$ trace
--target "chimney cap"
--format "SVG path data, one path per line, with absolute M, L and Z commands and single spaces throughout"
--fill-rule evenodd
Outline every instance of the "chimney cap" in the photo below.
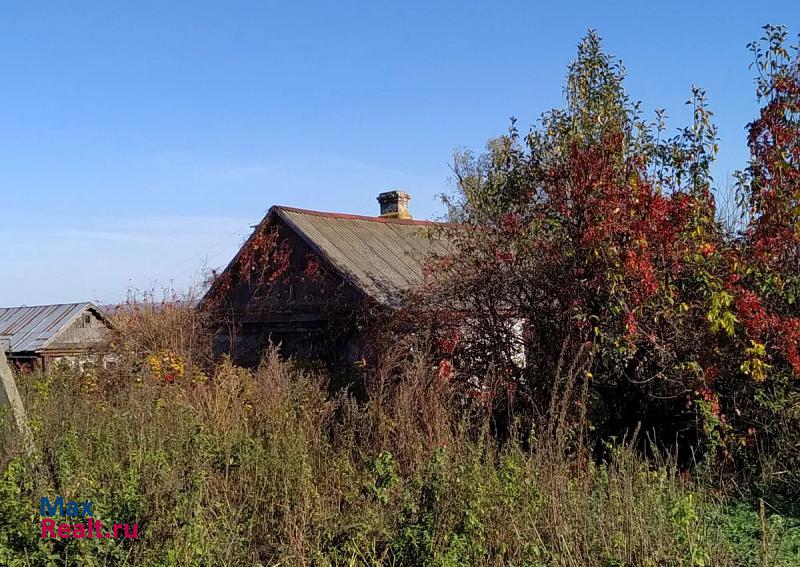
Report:
M 399 190 L 394 190 L 380 193 L 377 198 L 380 205 L 380 216 L 386 218 L 413 219 L 408 208 L 408 203 L 411 198 L 407 192 Z
M 406 192 L 401 190 L 393 190 L 391 191 L 383 192 L 379 194 L 377 200 L 380 202 L 388 200 L 401 199 L 411 199 L 410 195 Z

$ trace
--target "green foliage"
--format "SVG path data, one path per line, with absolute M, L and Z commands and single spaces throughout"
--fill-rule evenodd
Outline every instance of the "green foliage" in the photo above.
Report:
M 737 558 L 737 564 L 742 566 L 781 565 L 793 565 L 800 564 L 800 521 L 777 514 L 761 515 L 759 509 L 742 502 L 734 502 L 719 510 L 718 516 L 715 521 L 731 547 L 733 556 Z
M 371 468 L 372 468 L 373 477 L 367 485 L 367 490 L 379 503 L 384 504 L 388 502 L 391 489 L 397 483 L 398 479 L 396 468 L 396 463 L 391 453 L 384 451 L 378 455 Z

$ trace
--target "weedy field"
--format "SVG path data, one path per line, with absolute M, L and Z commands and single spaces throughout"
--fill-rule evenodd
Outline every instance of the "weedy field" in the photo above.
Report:
M 382 368 L 367 369 L 369 401 L 358 400 L 346 391 L 329 392 L 324 373 L 304 370 L 271 351 L 255 372 L 222 363 L 205 372 L 196 367 L 170 382 L 157 374 L 151 355 L 136 362 L 132 356 L 114 370 L 77 373 L 65 368 L 20 377 L 35 439 L 35 450 L 29 455 L 9 425 L 4 432 L 0 465 L 0 562 L 4 565 L 609 565 L 797 565 L 800 560 L 800 522 L 754 502 L 737 501 L 715 490 L 701 478 L 679 470 L 668 457 L 648 458 L 623 439 L 607 445 L 604 459 L 577 452 L 575 443 L 539 436 L 537 430 L 512 432 L 501 443 L 492 432 L 492 423 L 479 409 L 459 405 L 437 376 L 437 367 L 422 354 L 386 362 Z M 139 524 L 138 540 L 41 540 L 39 498 L 44 495 L 92 501 L 96 519 Z M 190 366 L 191 347 L 178 356 Z M 150 337 L 164 341 L 164 326 Z

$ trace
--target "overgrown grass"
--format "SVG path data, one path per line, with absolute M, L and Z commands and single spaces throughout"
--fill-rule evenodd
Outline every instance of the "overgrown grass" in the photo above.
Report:
M 322 377 L 299 371 L 272 352 L 255 373 L 221 363 L 208 378 L 187 378 L 170 383 L 155 379 L 73 374 L 67 370 L 21 377 L 35 438 L 35 451 L 28 457 L 8 430 L 4 436 L 0 477 L 0 565 L 529 565 L 800 565 L 800 529 L 797 522 L 739 503 L 731 505 L 677 471 L 669 462 L 645 461 L 623 445 L 614 446 L 603 464 L 553 447 L 546 440 L 512 439 L 499 446 L 480 420 L 464 420 L 451 406 L 447 391 L 421 356 L 374 380 L 369 403 L 359 404 L 346 394 L 330 395 Z M 139 523 L 139 540 L 72 540 L 44 542 L 40 539 L 39 497 L 46 495 L 94 501 L 95 516 L 107 523 Z

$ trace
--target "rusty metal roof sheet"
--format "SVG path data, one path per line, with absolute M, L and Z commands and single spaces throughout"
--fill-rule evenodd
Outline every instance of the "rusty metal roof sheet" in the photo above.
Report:
M 316 251 L 357 287 L 380 303 L 393 306 L 398 304 L 403 292 L 418 284 L 422 277 L 422 268 L 426 257 L 432 253 L 443 254 L 447 252 L 444 231 L 435 229 L 446 225 L 431 222 L 327 213 L 277 206 L 270 209 L 270 214 L 276 214 L 293 229 Z
M 63 330 L 86 310 L 92 310 L 99 314 L 99 309 L 90 302 L 82 303 L 36 306 L 28 306 L 8 308 L 0 308 L 0 340 L 9 353 L 34 353 L 43 349 Z

